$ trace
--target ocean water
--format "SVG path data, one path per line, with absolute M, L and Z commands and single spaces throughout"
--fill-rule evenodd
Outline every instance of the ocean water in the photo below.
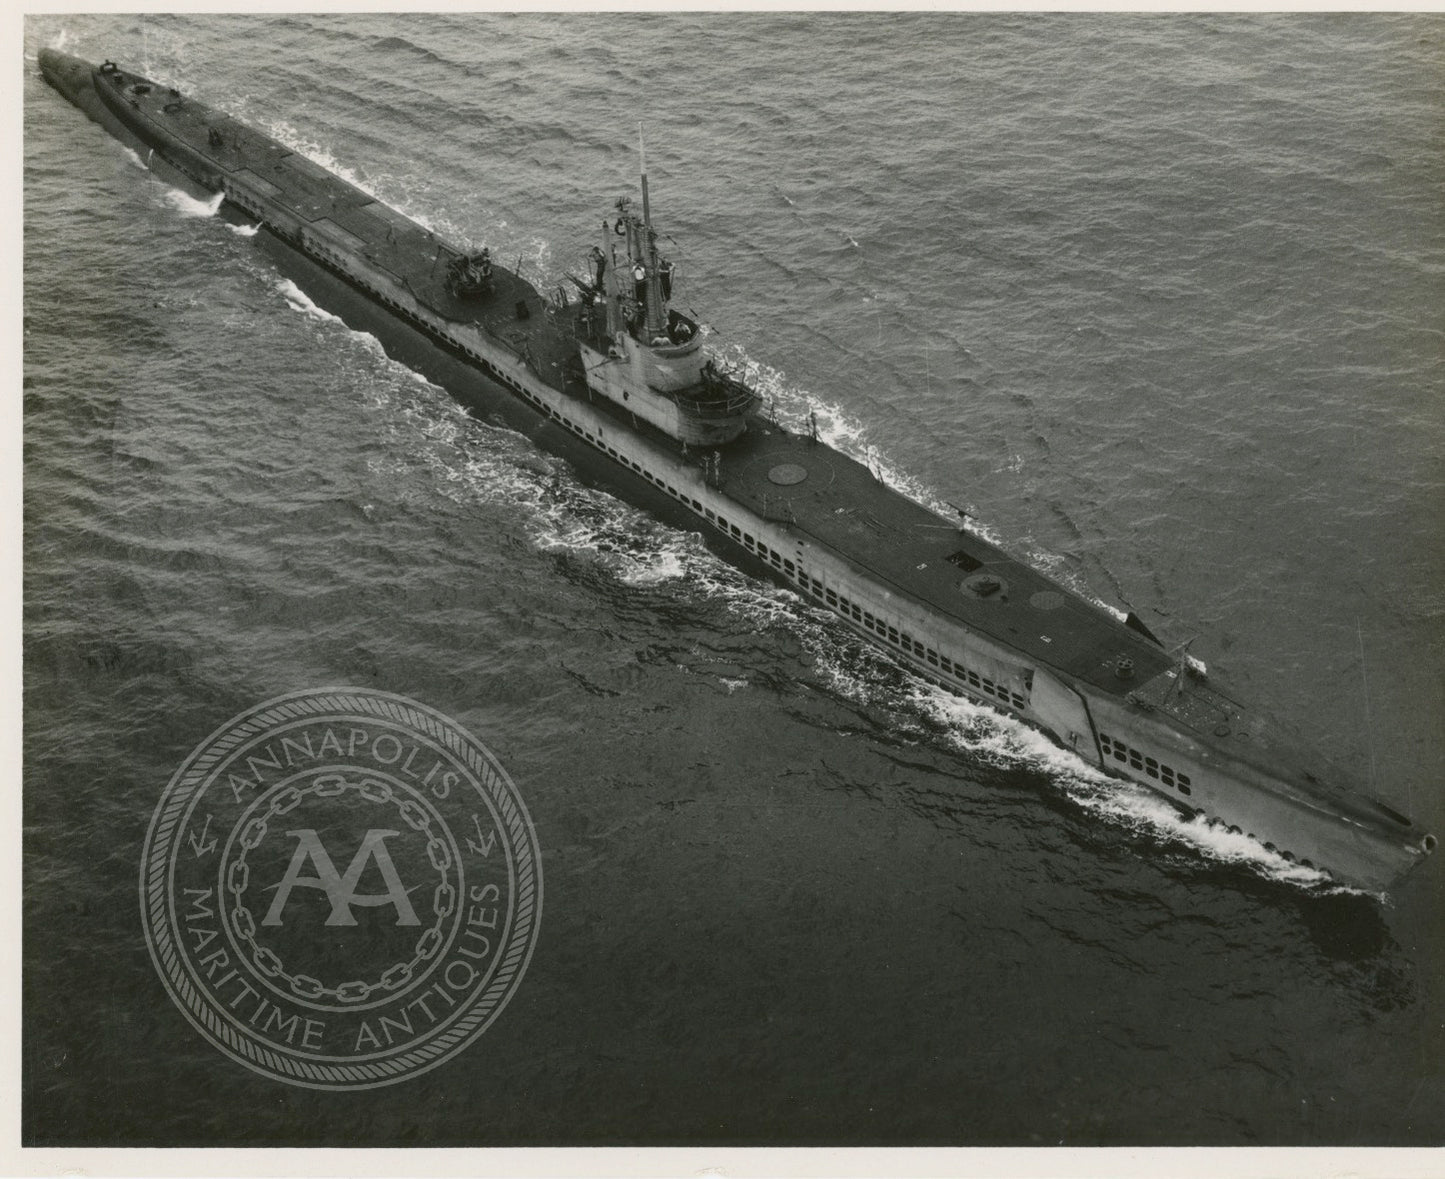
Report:
M 929 503 L 965 505 L 992 537 L 1101 601 L 1130 609 L 1401 809 L 1445 832 L 1445 536 L 1442 532 L 1445 26 L 1437 15 L 47 15 L 26 21 L 24 73 L 24 1136 L 36 1145 L 941 1144 L 1439 1145 L 1445 1120 L 1445 864 L 1430 864 L 1389 901 L 1327 888 L 1258 847 L 1179 820 L 1147 796 L 1100 777 L 1013 722 L 928 688 L 782 589 L 755 581 L 497 423 L 479 421 L 309 300 L 212 205 L 170 188 L 39 79 L 39 47 L 119 61 L 245 118 L 445 234 L 520 261 L 540 287 L 564 281 L 617 196 L 635 189 L 637 123 L 644 123 L 654 215 L 716 349 L 748 367 L 786 421 L 817 411 L 826 434 Z M 405 1085 L 366 1093 L 305 1092 L 256 1077 L 204 1044 L 169 1000 L 147 957 L 135 900 L 141 845 L 160 792 L 185 755 L 221 723 L 271 695 L 330 684 L 362 684 L 414 696 L 479 734 L 511 772 L 537 824 L 548 893 L 539 946 L 517 995 L 485 1037 L 447 1065 Z

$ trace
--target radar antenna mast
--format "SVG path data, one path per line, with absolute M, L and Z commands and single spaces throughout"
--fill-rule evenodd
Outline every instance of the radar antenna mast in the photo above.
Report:
M 646 321 L 645 328 L 648 340 L 664 334 L 666 325 L 663 307 L 663 298 L 659 276 L 659 262 L 656 245 L 656 234 L 650 221 L 650 202 L 643 133 L 643 124 L 639 121 L 639 154 L 645 240 L 643 244 L 644 264 L 646 271 Z

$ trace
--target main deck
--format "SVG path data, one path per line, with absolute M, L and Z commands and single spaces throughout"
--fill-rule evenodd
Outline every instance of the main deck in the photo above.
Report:
M 719 466 L 721 491 L 763 518 L 784 524 L 848 559 L 876 581 L 1023 654 L 1028 660 L 1059 669 L 1110 694 L 1123 695 L 1170 668 L 1173 661 L 1161 648 L 1111 615 L 981 538 L 911 500 L 876 477 L 864 464 L 812 438 L 774 429 L 753 429 L 723 452 Z M 1120 676 L 1120 660 L 1131 661 Z

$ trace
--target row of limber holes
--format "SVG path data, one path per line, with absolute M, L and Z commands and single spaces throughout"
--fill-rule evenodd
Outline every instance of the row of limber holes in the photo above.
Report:
M 592 443 L 725 531 L 750 551 L 762 557 L 813 596 L 825 601 L 828 606 L 860 623 L 863 627 L 889 643 L 913 654 L 957 681 L 1019 709 L 1029 706 L 1026 697 L 944 656 L 853 603 L 738 526 L 652 473 L 546 403 L 512 378 L 498 373 L 504 382 L 554 419 Z M 401 305 L 383 295 L 383 301 L 412 320 L 435 331 L 434 327 Z M 337 263 L 341 260 L 314 244 L 313 249 Z M 467 354 L 484 363 L 486 359 L 460 344 Z
M 1191 794 L 1191 780 L 1189 776 L 1157 761 L 1107 734 L 1101 732 L 1099 736 L 1104 755 L 1112 755 L 1116 760 L 1127 763 L 1136 769 L 1143 770 L 1148 776 L 1163 781 L 1165 785 L 1176 788 L 1185 795 Z
M 1192 794 L 1190 775 L 1176 771 L 1107 734 L 1100 732 L 1099 737 L 1103 753 L 1106 758 L 1112 755 L 1114 759 L 1139 770 L 1186 795 Z M 1271 842 L 1266 842 L 1262 845 L 1269 851 L 1276 852 L 1287 861 L 1296 862 L 1313 869 L 1313 863 L 1308 859 L 1298 859 L 1293 853 L 1280 850 Z M 1228 832 L 1235 834 L 1246 834 L 1238 825 L 1227 825 Z M 1252 832 L 1247 834 L 1250 839 L 1258 838 Z

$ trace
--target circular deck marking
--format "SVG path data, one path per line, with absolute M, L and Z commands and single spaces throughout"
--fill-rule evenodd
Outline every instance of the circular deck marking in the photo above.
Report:
M 1045 590 L 1034 593 L 1029 599 L 1030 605 L 1039 610 L 1047 611 L 1056 609 L 1064 604 L 1064 598 L 1059 592 Z
M 783 463 L 773 466 L 768 472 L 768 478 L 772 483 L 782 486 L 788 486 L 800 483 L 807 479 L 808 475 L 807 469 L 795 463 Z
M 356 1089 L 392 1084 L 432 1068 L 466 1048 L 483 1033 L 517 989 L 538 937 L 542 894 L 540 852 L 528 813 L 507 773 L 482 743 L 444 715 L 404 697 L 365 688 L 297 692 L 259 704 L 218 729 L 187 758 L 166 788 L 147 835 L 139 882 L 144 929 L 153 961 L 170 995 L 196 1029 L 225 1054 L 269 1078 L 311 1088 Z

